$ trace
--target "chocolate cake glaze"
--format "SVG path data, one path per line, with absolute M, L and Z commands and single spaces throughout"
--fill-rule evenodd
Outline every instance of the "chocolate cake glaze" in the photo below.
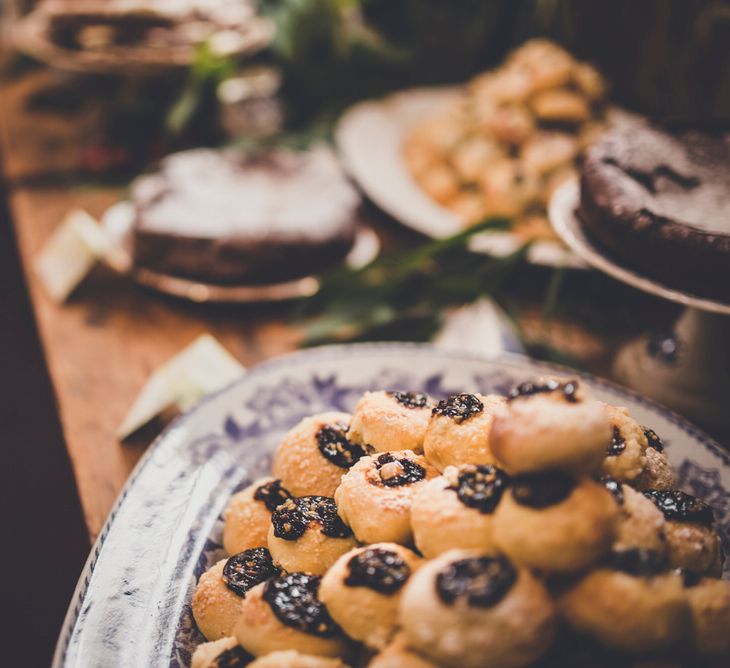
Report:
M 353 246 L 360 198 L 345 176 L 331 151 L 323 146 L 302 152 L 279 149 L 249 154 L 197 149 L 170 155 L 162 161 L 158 171 L 138 178 L 131 186 L 131 197 L 136 217 L 133 233 L 133 253 L 135 264 L 161 273 L 218 284 L 264 284 L 282 282 L 321 272 L 342 260 Z
M 659 281 L 668 286 L 706 298 L 730 301 L 730 127 L 724 130 L 667 129 L 640 119 L 623 122 L 600 138 L 587 152 L 581 176 L 581 190 L 578 216 L 587 235 L 617 261 L 641 274 Z

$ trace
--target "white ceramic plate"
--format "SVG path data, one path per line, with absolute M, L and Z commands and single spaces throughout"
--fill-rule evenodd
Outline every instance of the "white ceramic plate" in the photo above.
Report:
M 697 296 L 674 289 L 638 273 L 614 260 L 594 244 L 585 233 L 576 213 L 576 209 L 579 203 L 580 189 L 579 182 L 575 180 L 564 184 L 557 189 L 550 201 L 549 210 L 550 221 L 555 230 L 572 251 L 591 266 L 631 286 L 643 291 L 686 306 L 709 312 L 730 315 L 730 304 Z
M 55 668 L 109 667 L 121 668 L 188 667 L 191 652 L 202 639 L 193 622 L 189 605 L 196 579 L 221 556 L 222 511 L 234 490 L 269 472 L 272 451 L 284 432 L 306 415 L 329 410 L 351 410 L 363 391 L 377 388 L 424 391 L 438 398 L 459 391 L 504 392 L 517 383 L 549 372 L 581 378 L 600 399 L 627 407 L 639 422 L 655 429 L 664 441 L 669 458 L 677 469 L 682 487 L 712 504 L 727 548 L 730 542 L 730 455 L 688 422 L 639 396 L 602 380 L 515 356 L 493 360 L 418 344 L 366 344 L 326 347 L 288 355 L 257 366 L 231 386 L 207 398 L 177 420 L 153 444 L 131 476 L 98 539 L 80 579 L 64 623 L 53 664 Z
M 346 111 L 338 121 L 335 131 L 335 139 L 346 169 L 367 195 L 376 205 L 403 224 L 432 238 L 447 237 L 463 229 L 463 225 L 453 213 L 428 197 L 412 177 L 402 157 L 402 145 L 412 126 L 459 97 L 461 89 L 454 87 L 439 88 L 421 88 L 402 91 L 381 99 L 358 103 Z M 538 241 L 533 244 L 528 253 L 528 260 L 534 264 L 578 268 L 587 268 L 583 261 L 558 242 Z M 519 248 L 522 242 L 516 235 L 508 232 L 488 232 L 473 239 L 472 250 L 503 257 Z

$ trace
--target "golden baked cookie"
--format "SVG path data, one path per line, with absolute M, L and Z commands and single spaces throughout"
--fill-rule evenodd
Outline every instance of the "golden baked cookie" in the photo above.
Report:
M 504 402 L 504 398 L 496 395 L 458 394 L 441 401 L 434 410 L 424 438 L 424 455 L 439 471 L 443 471 L 447 466 L 465 464 L 486 464 L 495 463 L 490 444 L 490 434 L 494 413 Z
M 348 668 L 340 659 L 302 654 L 296 651 L 290 650 L 272 652 L 259 658 L 248 664 L 248 668 Z
M 432 402 L 426 394 L 411 392 L 381 392 L 366 392 L 357 404 L 352 416 L 348 437 L 351 442 L 369 446 L 378 451 L 383 452 L 399 450 L 412 450 L 417 453 L 423 452 L 423 441 L 430 418 Z
M 415 496 L 411 510 L 411 523 L 416 546 L 425 557 L 432 558 L 451 549 L 474 549 L 488 552 L 494 548 L 492 525 L 493 514 L 502 496 L 509 484 L 509 477 L 500 469 L 491 465 L 477 465 L 467 464 L 459 467 L 447 467 L 442 476 L 433 479 L 423 486 Z
M 273 473 L 294 496 L 333 496 L 342 476 L 361 457 L 367 453 L 364 447 L 349 441 L 348 434 L 350 415 L 346 413 L 328 412 L 304 419 L 285 435 L 275 454 L 273 464 Z
M 201 576 L 192 599 L 192 613 L 198 628 L 208 640 L 216 640 L 231 636 L 241 608 L 241 601 L 252 587 L 276 575 L 279 569 L 274 566 L 267 548 L 253 548 L 219 561 Z
M 420 559 L 413 551 L 394 543 L 378 543 L 354 549 L 340 557 L 324 576 L 321 583 L 319 595 L 332 617 L 348 636 L 374 649 L 380 649 L 386 646 L 395 634 L 398 627 L 398 615 L 401 591 L 420 563 Z
M 631 482 L 637 480 L 646 469 L 646 459 L 647 439 L 643 429 L 629 414 L 627 409 L 605 405 L 605 409 L 608 415 L 612 431 L 612 438 L 601 467 L 601 474 L 609 476 L 623 482 Z
M 607 552 L 614 540 L 619 507 L 603 485 L 586 478 L 576 481 L 567 474 L 552 472 L 513 478 L 511 487 L 504 495 L 494 514 L 493 523 L 493 535 L 496 546 L 515 561 L 535 569 L 553 572 L 565 572 L 578 571 L 591 565 Z
M 371 661 L 367 664 L 367 668 L 438 668 L 435 664 L 429 661 L 416 652 L 413 648 L 409 647 L 402 635 L 398 635 L 389 645 L 373 657 Z
M 357 545 L 351 530 L 340 518 L 334 498 L 319 496 L 306 496 L 289 499 L 272 513 L 268 539 L 268 545 L 274 562 L 288 572 L 299 571 L 315 574 L 323 574 L 340 556 Z
M 677 478 L 672 466 L 666 454 L 661 440 L 652 429 L 644 427 L 644 433 L 647 438 L 648 446 L 645 453 L 646 461 L 644 470 L 636 482 L 638 488 L 644 490 L 671 490 L 677 487 Z
M 196 648 L 192 656 L 190 668 L 218 668 L 248 665 L 251 657 L 237 642 L 234 637 L 227 637 L 212 641 L 203 643 Z
M 428 480 L 439 474 L 421 455 L 406 450 L 363 457 L 347 472 L 335 493 L 335 499 L 340 517 L 352 530 L 356 538 L 364 543 L 392 542 L 406 544 L 411 541 L 410 508 L 415 494 Z
M 653 551 L 662 556 L 666 556 L 667 550 L 667 540 L 665 532 L 666 522 L 663 515 L 654 504 L 640 492 L 612 478 L 603 477 L 601 481 L 609 492 L 613 495 L 619 510 L 618 519 L 616 527 L 616 536 L 612 549 L 617 552 L 634 548 L 639 548 Z
M 541 656 L 553 640 L 556 628 L 556 617 L 553 603 L 543 584 L 526 569 L 518 567 L 502 556 L 485 556 L 473 551 L 454 550 L 446 553 L 424 565 L 411 579 L 404 591 L 401 604 L 401 621 L 406 641 L 438 665 L 456 668 L 482 668 L 485 664 L 485 657 L 489 657 L 488 666 L 495 668 L 519 668 L 530 664 Z
M 557 470 L 583 474 L 593 474 L 600 466 L 611 440 L 611 429 L 602 404 L 587 398 L 577 380 L 560 381 L 553 379 L 541 379 L 533 383 L 522 383 L 509 393 L 506 404 L 496 413 L 491 431 L 491 449 L 499 465 L 511 474 L 537 473 L 548 470 Z
M 730 582 L 711 578 L 704 578 L 690 572 L 683 572 L 682 574 L 692 619 L 692 629 L 690 635 L 693 648 L 702 655 L 710 657 L 723 657 L 730 658 Z
M 241 604 L 241 612 L 234 628 L 234 634 L 240 644 L 253 655 L 258 657 L 277 651 L 291 650 L 316 656 L 339 657 L 346 651 L 347 643 L 338 626 L 334 623 L 318 595 L 321 577 L 304 573 L 289 573 L 280 575 L 251 589 Z
M 607 646 L 631 652 L 647 652 L 663 650 L 681 642 L 690 620 L 689 611 L 681 578 L 676 572 L 666 570 L 666 561 L 651 551 L 634 549 L 615 553 L 605 565 L 590 572 L 561 596 L 559 604 L 562 615 L 574 628 L 595 638 Z
M 255 547 L 266 547 L 271 520 L 271 512 L 292 495 L 281 484 L 280 480 L 268 477 L 260 479 L 236 494 L 231 498 L 224 514 L 223 545 L 226 551 L 230 555 Z
M 666 521 L 665 533 L 668 541 L 669 562 L 672 567 L 685 569 L 699 573 L 720 576 L 724 559 L 722 552 L 721 539 L 713 525 L 714 520 L 712 508 L 701 500 L 679 490 L 665 491 L 650 490 L 642 492 L 663 514 Z

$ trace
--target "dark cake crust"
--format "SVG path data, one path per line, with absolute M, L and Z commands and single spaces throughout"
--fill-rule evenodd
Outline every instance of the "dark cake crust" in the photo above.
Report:
M 139 178 L 132 184 L 132 199 L 136 214 L 133 236 L 134 264 L 162 273 L 217 284 L 267 284 L 291 280 L 322 271 L 342 260 L 352 247 L 354 241 L 359 197 L 342 173 L 330 151 L 321 148 L 303 153 L 279 150 L 253 155 L 235 155 L 204 149 L 175 154 L 163 160 L 159 171 Z
M 624 122 L 607 133 L 588 150 L 582 172 L 579 218 L 588 236 L 617 260 L 636 271 L 676 289 L 690 292 L 701 297 L 730 301 L 730 132 L 685 130 L 675 132 L 641 121 Z

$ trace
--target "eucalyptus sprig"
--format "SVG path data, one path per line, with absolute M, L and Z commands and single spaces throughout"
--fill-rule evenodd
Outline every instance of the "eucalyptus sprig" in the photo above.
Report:
M 473 236 L 483 231 L 509 229 L 509 219 L 492 218 L 449 237 L 428 242 L 413 250 L 384 253 L 361 269 L 339 268 L 324 276 L 318 294 L 301 303 L 299 315 L 307 334 L 306 345 L 314 345 L 330 341 L 391 339 L 426 340 L 439 328 L 445 309 L 471 303 L 484 294 L 496 297 L 506 280 L 516 272 L 525 260 L 528 243 L 505 257 L 491 257 L 470 251 L 468 243 Z

